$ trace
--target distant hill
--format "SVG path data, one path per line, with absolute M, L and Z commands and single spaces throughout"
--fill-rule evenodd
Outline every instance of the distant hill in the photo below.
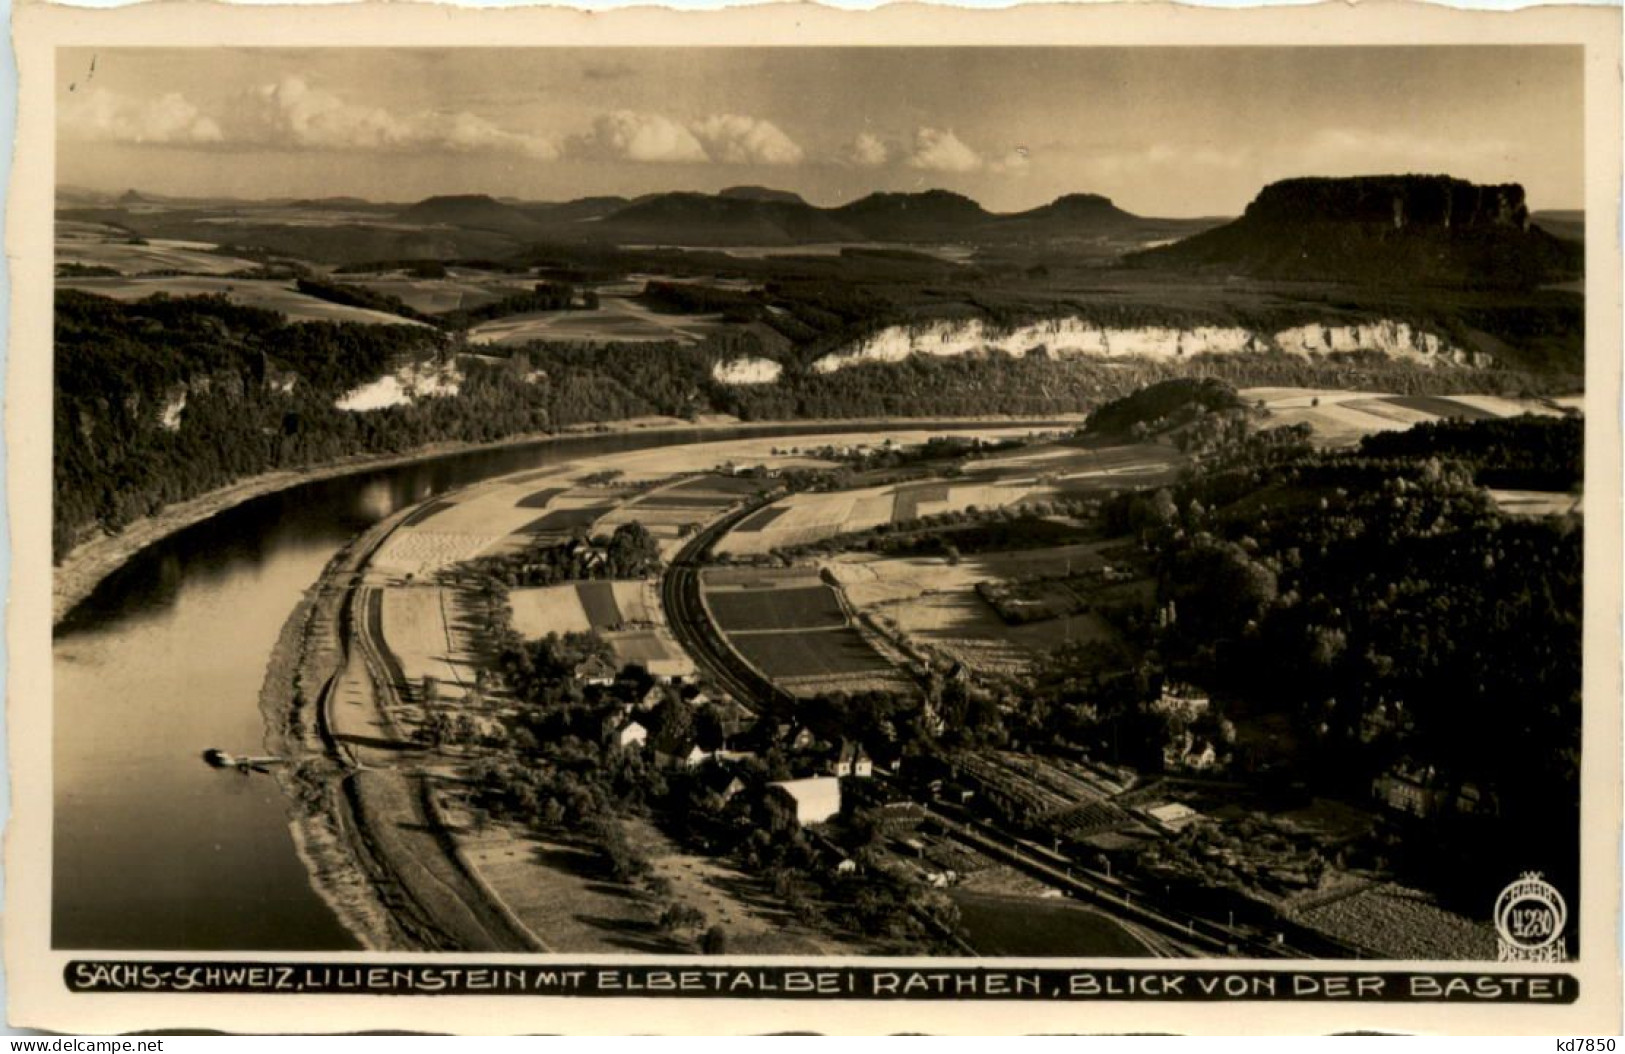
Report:
M 871 239 L 883 241 L 910 241 L 957 238 L 984 226 L 993 216 L 970 198 L 942 189 L 916 193 L 876 193 L 830 211 L 841 222 Z
M 729 197 L 692 193 L 670 193 L 635 202 L 591 224 L 591 229 L 577 232 L 594 238 L 614 237 L 621 242 L 696 245 L 780 245 L 813 242 L 864 240 L 863 233 L 842 223 L 833 215 L 800 201 L 764 200 L 752 197 Z
M 429 225 L 442 225 L 479 230 L 489 230 L 522 234 L 532 231 L 537 225 L 530 215 L 515 206 L 500 203 L 486 194 L 432 196 L 397 213 L 397 219 L 406 223 Z
M 746 200 L 778 202 L 803 205 L 807 204 L 803 198 L 793 192 L 778 190 L 760 186 L 746 185 L 725 188 L 718 192 L 718 197 Z
M 1119 225 L 1137 223 L 1140 218 L 1117 207 L 1110 198 L 1095 194 L 1076 193 L 1063 196 L 1051 203 L 1028 211 L 999 217 L 997 222 L 1002 226 L 1021 224 L 1066 224 Z
M 1487 287 L 1526 287 L 1575 277 L 1583 264 L 1582 250 L 1531 224 L 1523 188 L 1516 184 L 1482 186 L 1444 176 L 1397 176 L 1292 179 L 1265 186 L 1240 219 L 1167 246 L 1131 255 L 1130 265 L 1223 271 L 1228 274 L 1279 279 L 1343 281 L 1379 284 L 1445 284 Z

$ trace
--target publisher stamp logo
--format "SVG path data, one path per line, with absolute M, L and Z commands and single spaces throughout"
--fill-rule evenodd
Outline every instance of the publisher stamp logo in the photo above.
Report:
M 1521 877 L 1508 885 L 1497 898 L 1494 911 L 1494 923 L 1499 936 L 1499 962 L 1562 962 L 1567 960 L 1564 932 L 1567 921 L 1566 902 L 1560 893 L 1537 872 L 1525 872 Z

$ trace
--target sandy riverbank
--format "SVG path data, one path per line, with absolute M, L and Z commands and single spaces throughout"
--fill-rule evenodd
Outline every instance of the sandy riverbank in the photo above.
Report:
M 126 526 L 119 533 L 96 538 L 74 548 L 53 571 L 53 627 L 106 578 L 142 550 L 178 532 L 250 500 L 307 483 L 463 454 L 603 435 L 676 433 L 697 430 L 724 431 L 737 428 L 772 427 L 801 429 L 883 427 L 910 424 L 909 418 L 863 419 L 821 419 L 746 422 L 719 416 L 708 416 L 692 422 L 662 417 L 641 418 L 550 433 L 528 433 L 485 443 L 435 443 L 404 454 L 354 457 L 305 469 L 276 471 L 257 475 L 176 504 Z M 934 424 L 1022 423 L 1022 417 L 991 416 L 976 418 L 929 418 L 920 420 Z M 1036 428 L 1068 420 L 1065 414 L 1033 419 Z
M 399 521 L 398 515 L 380 522 L 338 553 L 291 613 L 269 658 L 259 701 L 265 724 L 267 752 L 291 759 L 275 773 L 289 804 L 291 833 L 297 854 L 310 876 L 312 887 L 361 946 L 369 950 L 398 950 L 415 946 L 362 861 L 366 858 L 365 836 L 355 823 L 343 786 L 353 770 L 329 735 L 323 709 L 344 653 L 339 633 L 349 577 Z

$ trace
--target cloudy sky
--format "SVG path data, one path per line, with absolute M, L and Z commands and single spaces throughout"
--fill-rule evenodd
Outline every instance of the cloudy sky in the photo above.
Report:
M 1522 182 L 1535 208 L 1579 207 L 1583 198 L 1582 72 L 1578 48 L 1245 49 L 554 49 L 64 50 L 57 55 L 58 182 L 104 190 L 259 197 L 341 195 L 405 202 L 433 194 L 478 192 L 540 200 L 757 183 L 796 191 L 817 204 L 837 204 L 874 190 L 953 189 L 1000 211 L 1027 208 L 1073 191 L 1101 192 L 1141 215 L 1235 215 L 1263 183 L 1290 176 L 1427 171 L 1487 182 Z

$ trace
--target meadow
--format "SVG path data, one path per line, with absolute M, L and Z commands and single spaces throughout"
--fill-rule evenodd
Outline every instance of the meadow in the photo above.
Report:
M 768 677 L 774 679 L 876 673 L 889 673 L 892 667 L 852 628 L 840 628 L 810 632 L 750 633 L 730 635 L 729 642 L 744 658 Z
M 158 294 L 176 297 L 224 295 L 234 303 L 280 312 L 292 321 L 352 322 L 389 325 L 420 326 L 425 324 L 384 312 L 338 304 L 300 293 L 288 281 L 277 279 L 252 279 L 194 276 L 170 276 L 166 277 L 99 277 L 58 279 L 58 288 L 78 290 L 126 302 L 142 300 Z
M 469 343 L 477 345 L 521 346 L 533 341 L 617 343 L 698 342 L 717 330 L 721 323 L 720 316 L 668 315 L 655 313 L 628 297 L 603 297 L 597 310 L 548 311 L 514 315 L 476 325 L 468 334 Z
M 815 585 L 799 588 L 756 590 L 711 590 L 706 595 L 706 603 L 715 622 L 725 632 L 819 629 L 843 626 L 846 621 L 837 597 L 827 585 Z

